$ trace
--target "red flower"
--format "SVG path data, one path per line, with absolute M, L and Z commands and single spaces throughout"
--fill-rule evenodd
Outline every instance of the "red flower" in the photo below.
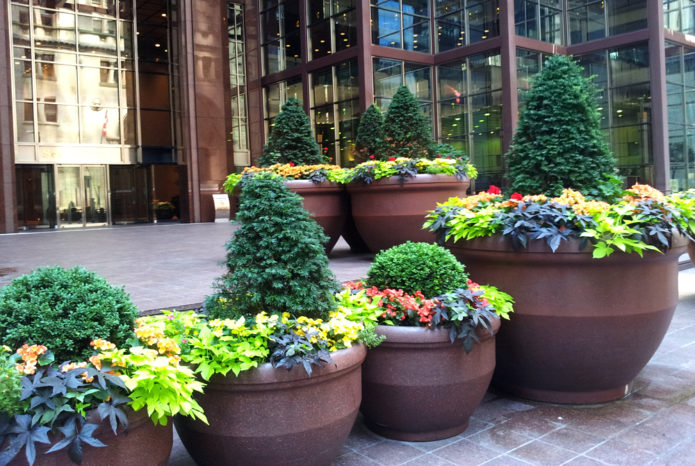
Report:
M 436 154 L 436 158 L 440 158 L 442 156 L 440 154 Z
M 291 167 L 294 167 L 295 165 L 295 163 L 291 162 L 290 162 L 287 164 Z
M 490 185 L 488 192 L 490 194 L 501 194 L 501 192 L 500 188 L 494 185 Z
M 523 199 L 523 195 L 517 192 L 514 192 L 510 197 L 510 199 L 515 200 L 521 201 Z
M 371 155 L 370 154 L 369 159 L 375 159 L 375 155 Z
M 396 159 L 396 157 L 390 157 L 389 156 L 388 161 L 395 161 Z

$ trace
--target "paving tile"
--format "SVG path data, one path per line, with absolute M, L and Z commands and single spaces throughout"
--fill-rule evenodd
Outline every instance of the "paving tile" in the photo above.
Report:
M 391 441 L 390 440 L 375 444 L 375 445 L 359 450 L 359 453 L 385 466 L 398 465 L 414 459 L 425 454 L 422 450 L 417 449 L 403 442 Z
M 605 441 L 605 438 L 601 437 L 568 427 L 564 427 L 551 432 L 541 438 L 544 442 L 559 446 L 578 453 L 582 453 Z
M 501 455 L 493 459 L 482 464 L 486 466 L 523 466 L 531 464 L 531 463 L 526 462 L 508 455 Z
M 338 457 L 332 464 L 334 466 L 381 466 L 381 463 L 374 461 L 371 459 L 355 452 L 349 452 Z
M 496 423 L 509 419 L 512 414 L 533 409 L 533 406 L 529 404 L 511 400 L 504 398 L 495 397 L 492 401 L 483 403 L 474 413 L 473 416 L 478 419 L 489 422 Z
M 510 456 L 535 464 L 561 464 L 577 456 L 576 452 L 540 440 L 536 440 L 520 447 L 508 453 Z
M 477 444 L 467 439 L 464 439 L 431 453 L 450 461 L 458 465 L 462 465 L 481 464 L 494 458 L 500 455 L 498 452 Z
M 616 440 L 610 440 L 585 453 L 585 456 L 602 462 L 611 465 L 624 465 L 628 466 L 643 465 L 648 463 L 656 458 L 654 454 L 640 449 L 636 449 L 632 446 Z
M 494 424 L 484 421 L 475 417 L 471 417 L 468 428 L 459 436 L 466 438 L 476 434 L 490 428 L 494 426 Z
M 462 434 L 460 434 L 455 436 L 441 440 L 424 442 L 402 442 L 424 452 L 430 452 L 434 451 L 458 441 L 464 438 Z
M 346 446 L 355 450 L 359 451 L 363 449 L 385 441 L 387 440 L 370 431 L 363 423 L 360 418 L 358 418 L 346 442 Z
M 652 453 L 657 456 L 671 449 L 673 444 L 667 436 L 659 432 L 648 427 L 645 427 L 641 426 L 632 427 L 615 436 L 614 439 L 630 446 L 633 451 L 646 451 Z
M 535 410 L 520 412 L 511 415 L 509 421 L 503 423 L 507 428 L 531 437 L 537 437 L 550 432 L 565 424 L 549 417 L 539 415 L 539 411 Z
M 471 436 L 467 438 L 472 442 L 500 453 L 506 453 L 526 443 L 533 441 L 535 437 L 530 436 L 516 431 L 506 424 L 509 423 L 504 423 Z
M 432 454 L 426 454 L 410 461 L 402 464 L 405 466 L 455 466 L 456 464 L 449 461 L 443 458 L 436 456 Z
M 584 456 L 578 456 L 565 463 L 563 466 L 601 466 L 607 464 L 600 461 Z

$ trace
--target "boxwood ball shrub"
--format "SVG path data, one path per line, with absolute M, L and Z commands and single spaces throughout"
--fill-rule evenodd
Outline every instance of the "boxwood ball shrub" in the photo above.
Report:
M 67 269 L 56 267 L 40 268 L 16 279 L 0 290 L 0 343 L 14 349 L 26 344 L 42 344 L 52 350 L 57 361 L 75 361 L 87 359 L 93 352 L 89 342 L 100 337 L 121 347 L 131 335 L 138 312 L 123 288 L 109 285 L 105 279 L 80 267 Z
M 468 277 L 464 265 L 459 262 L 452 253 L 440 246 L 434 244 L 407 242 L 383 251 L 377 254 L 368 272 L 367 284 L 382 289 L 386 288 L 403 289 L 406 293 L 411 294 L 419 290 L 427 297 L 434 297 L 454 290 L 458 288 L 465 288 Z
M 328 240 L 322 229 L 302 206 L 302 198 L 288 189 L 282 179 L 269 173 L 261 173 L 247 180 L 240 196 L 240 207 L 236 217 L 241 226 L 227 244 L 227 273 L 216 282 L 217 293 L 207 298 L 205 306 L 211 317 L 221 318 L 236 317 L 240 315 L 251 317 L 262 311 L 272 314 L 287 312 L 295 317 L 304 315 L 313 318 L 325 318 L 335 306 L 333 294 L 340 288 L 329 268 L 323 244 Z

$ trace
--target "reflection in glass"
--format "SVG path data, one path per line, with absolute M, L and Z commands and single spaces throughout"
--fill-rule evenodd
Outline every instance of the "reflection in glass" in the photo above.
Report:
M 436 0 L 435 9 L 435 16 L 437 47 L 437 51 L 443 51 L 499 36 L 499 0 Z M 520 10 L 517 6 L 517 15 Z
M 30 28 L 29 9 L 24 7 L 13 5 L 12 8 L 12 28 L 13 44 L 17 46 L 21 45 L 30 46 Z
M 30 61 L 26 61 L 14 60 L 15 97 L 20 100 L 30 100 L 33 98 L 32 83 L 32 67 Z
M 80 170 L 80 166 L 58 166 L 56 183 L 57 203 L 61 227 L 79 227 L 83 226 L 82 213 L 83 215 L 83 196 L 81 187 Z
M 87 224 L 105 224 L 107 221 L 107 210 L 108 212 L 107 202 L 106 168 L 102 166 L 83 166 L 83 173 L 84 204 L 85 208 L 85 220 Z
M 103 107 L 80 107 L 82 133 L 81 142 L 84 144 L 120 144 L 120 123 L 119 112 L 117 108 L 104 108 Z
M 34 142 L 34 108 L 32 102 L 25 102 L 17 101 L 15 104 L 16 113 L 15 114 L 15 121 L 17 129 L 17 142 Z
M 47 97 L 37 103 L 39 133 L 37 142 L 44 143 L 79 143 L 79 114 L 77 106 L 56 104 L 51 97 Z
M 17 216 L 20 228 L 27 229 L 41 227 L 55 228 L 57 221 L 57 210 L 54 184 L 53 165 L 15 165 L 17 205 Z
M 68 50 L 75 50 L 75 18 L 74 14 L 57 11 L 39 10 L 38 14 L 34 15 L 34 28 L 33 33 L 34 45 L 37 47 Z

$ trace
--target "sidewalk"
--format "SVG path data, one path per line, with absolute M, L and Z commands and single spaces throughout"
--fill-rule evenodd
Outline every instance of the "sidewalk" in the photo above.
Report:
M 587 465 L 618 464 L 695 465 L 695 293 L 695 269 L 680 271 L 680 302 L 668 333 L 658 352 L 635 381 L 633 395 L 624 400 L 599 406 L 572 407 L 529 402 L 490 392 L 471 420 L 470 427 L 461 435 L 437 442 L 413 443 L 387 440 L 368 431 L 359 419 L 335 465 L 502 465 Z M 213 280 L 225 271 L 219 263 L 225 259 L 224 245 L 235 230 L 231 224 L 164 224 L 67 231 L 22 233 L 0 236 L 0 287 L 13 278 L 40 266 L 60 265 L 66 267 L 81 265 L 103 276 L 112 284 L 123 285 L 141 311 L 197 305 L 210 293 Z M 341 282 L 365 276 L 372 256 L 351 254 L 342 240 L 330 256 L 330 266 Z M 177 438 L 169 465 L 174 466 L 194 465 Z

